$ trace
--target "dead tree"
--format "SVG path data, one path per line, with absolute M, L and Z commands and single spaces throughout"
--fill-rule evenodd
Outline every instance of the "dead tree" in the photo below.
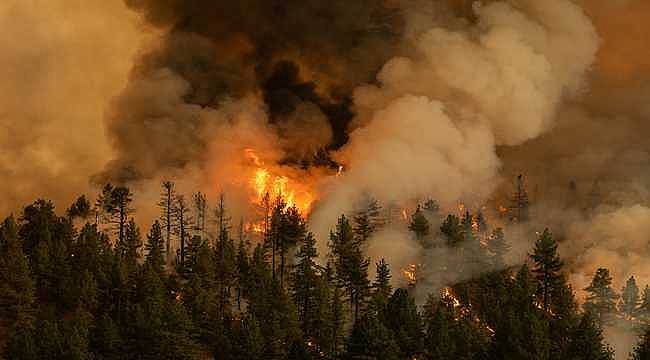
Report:
M 189 235 L 187 230 L 192 228 L 192 219 L 190 215 L 190 211 L 185 201 L 184 196 L 178 195 L 176 198 L 174 210 L 175 221 L 173 227 L 176 234 L 180 240 L 179 256 L 180 268 L 184 270 L 185 260 L 186 239 Z
M 510 213 L 510 217 L 511 221 L 521 223 L 529 221 L 529 201 L 523 174 L 521 174 L 517 177 L 516 188 L 514 195 L 511 200 L 511 206 L 509 207 Z
M 158 205 L 161 210 L 161 224 L 165 230 L 165 239 L 166 255 L 169 261 L 171 250 L 171 241 L 173 224 L 175 215 L 174 215 L 176 196 L 174 183 L 170 181 L 164 181 L 162 184 L 162 189 L 160 199 Z

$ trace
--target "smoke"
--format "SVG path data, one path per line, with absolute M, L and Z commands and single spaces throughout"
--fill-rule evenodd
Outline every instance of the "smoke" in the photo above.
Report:
M 500 161 L 496 151 L 499 145 L 519 145 L 542 134 L 552 127 L 554 117 L 563 98 L 577 95 L 583 89 L 584 77 L 595 58 L 598 40 L 594 27 L 579 7 L 569 1 L 519 1 L 516 6 L 502 1 L 475 7 L 476 22 L 457 28 L 446 28 L 436 24 L 414 38 L 414 55 L 396 57 L 388 61 L 377 76 L 378 85 L 369 85 L 356 88 L 354 95 L 354 105 L 358 116 L 348 142 L 334 157 L 346 165 L 346 172 L 339 182 L 326 191 L 326 201 L 314 214 L 312 222 L 321 231 L 340 213 L 352 210 L 351 195 L 367 191 L 383 201 L 404 201 L 419 197 L 433 196 L 446 206 L 460 198 L 485 198 L 497 183 Z
M 63 209 L 76 195 L 92 190 L 88 177 L 101 169 L 111 150 L 102 128 L 103 115 L 109 98 L 120 91 L 127 81 L 127 74 L 140 44 L 151 35 L 138 26 L 137 18 L 122 4 L 118 2 L 72 0 L 68 1 L 33 1 L 5 0 L 0 3 L 0 23 L 4 24 L 0 38 L 0 174 L 0 199 L 0 214 L 6 215 L 38 197 L 55 200 Z

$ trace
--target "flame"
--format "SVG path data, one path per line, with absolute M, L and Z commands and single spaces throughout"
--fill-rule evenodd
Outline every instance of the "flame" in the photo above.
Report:
M 245 229 L 246 232 L 263 233 L 264 231 L 264 222 L 262 221 L 263 222 L 252 223 L 246 224 Z
M 461 217 L 466 211 L 466 207 L 464 203 L 458 203 L 458 213 Z
M 263 204 L 266 195 L 271 200 L 281 197 L 285 202 L 287 207 L 296 206 L 304 215 L 308 214 L 314 199 L 310 187 L 306 184 L 298 181 L 294 178 L 291 178 L 289 174 L 282 174 L 284 168 L 280 167 L 273 168 L 265 166 L 264 163 L 253 149 L 245 149 L 245 155 L 256 169 L 250 181 L 250 186 L 253 193 L 252 202 L 258 204 Z M 259 229 L 258 225 L 255 229 Z
M 403 220 L 408 222 L 408 215 L 406 209 L 402 209 L 401 211 L 401 215 Z
M 417 281 L 417 265 L 415 264 L 409 264 L 406 268 L 402 269 L 402 272 L 404 276 L 409 283 L 410 284 L 415 284 Z
M 454 308 L 461 306 L 461 303 L 453 293 L 451 288 L 450 287 L 446 287 L 442 289 L 441 290 L 441 296 L 442 298 L 451 300 L 451 304 L 452 304 Z
M 498 211 L 499 213 L 502 217 L 506 215 L 508 211 L 508 209 L 502 205 L 499 205 L 498 207 Z

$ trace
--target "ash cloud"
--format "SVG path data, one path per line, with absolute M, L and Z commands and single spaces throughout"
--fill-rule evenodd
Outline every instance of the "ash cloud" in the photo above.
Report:
M 209 145 L 198 134 L 211 125 L 192 116 L 191 112 L 201 108 L 218 108 L 222 101 L 254 95 L 264 99 L 269 122 L 275 124 L 282 136 L 281 146 L 287 151 L 285 161 L 297 163 L 314 161 L 319 150 L 341 146 L 346 140 L 345 128 L 352 115 L 348 108 L 351 89 L 360 83 L 370 81 L 383 63 L 400 44 L 401 20 L 399 9 L 382 0 L 349 1 L 242 1 L 238 2 L 129 0 L 125 3 L 144 17 L 149 24 L 165 32 L 159 43 L 144 54 L 134 67 L 128 89 L 120 95 L 108 119 L 108 127 L 117 155 L 110 165 L 97 178 L 97 182 L 150 179 L 172 168 L 179 169 L 191 163 L 201 162 L 201 156 L 196 155 Z M 152 98 L 157 97 L 164 99 L 180 92 L 179 104 L 165 104 Z M 173 74 L 179 81 L 158 81 L 162 71 Z M 144 93 L 149 94 L 153 104 L 142 103 Z M 132 139 L 147 137 L 142 146 Z M 173 147 L 170 157 L 164 158 L 166 152 Z M 170 105 L 179 112 L 173 114 Z M 147 87 L 153 81 L 159 84 Z
M 378 84 L 359 87 L 354 92 L 354 108 L 357 114 L 349 141 L 334 157 L 346 165 L 346 172 L 327 194 L 325 203 L 315 212 L 313 222 L 319 232 L 324 230 L 337 214 L 352 210 L 351 195 L 367 191 L 384 201 L 401 201 L 432 196 L 448 207 L 460 198 L 485 198 L 497 183 L 501 161 L 497 155 L 497 147 L 506 145 L 515 146 L 542 135 L 552 127 L 555 115 L 564 99 L 578 95 L 583 88 L 585 76 L 595 59 L 599 39 L 593 26 L 580 7 L 567 0 L 531 1 L 516 2 L 494 2 L 474 7 L 476 20 L 464 25 L 446 26 L 434 23 L 422 33 L 412 37 L 415 54 L 394 57 L 388 61 L 377 76 Z
M 103 114 L 111 97 L 118 93 L 126 83 L 128 73 L 138 48 L 152 35 L 139 27 L 137 17 L 120 2 L 96 0 L 46 1 L 5 0 L 0 3 L 0 22 L 3 28 L 0 38 L 0 153 L 0 217 L 19 211 L 20 207 L 40 197 L 55 200 L 60 208 L 64 208 L 80 193 L 93 191 L 88 176 L 100 170 L 112 151 L 103 131 Z

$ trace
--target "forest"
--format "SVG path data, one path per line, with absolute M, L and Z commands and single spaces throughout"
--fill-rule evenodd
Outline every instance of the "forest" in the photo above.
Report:
M 584 304 L 580 305 L 567 278 L 556 240 L 548 229 L 538 234 L 526 264 L 510 267 L 503 262 L 510 246 L 501 228 L 490 229 L 482 214 L 442 215 L 436 201 L 427 200 L 408 216 L 408 227 L 415 241 L 423 242 L 422 247 L 445 247 L 466 255 L 467 263 L 455 269 L 436 265 L 426 271 L 471 272 L 477 275 L 431 292 L 423 304 L 417 304 L 413 294 L 419 287 L 417 263 L 407 270 L 395 269 L 383 259 L 372 264 L 365 251 L 369 237 L 386 223 L 377 201 L 370 200 L 362 211 L 341 216 L 330 232 L 327 254 L 318 254 L 317 241 L 300 210 L 279 198 L 264 197 L 265 209 L 257 241 L 248 236 L 243 224 L 230 219 L 223 194 L 213 212 L 208 209 L 206 196 L 197 192 L 189 202 L 175 192 L 174 183 L 164 182 L 159 205 L 162 214 L 145 233 L 134 219 L 133 194 L 128 187 L 105 185 L 94 204 L 82 195 L 59 216 L 52 201 L 38 200 L 26 206 L 20 214 L 6 218 L 0 227 L 0 359 L 465 359 L 614 359 L 614 350 L 604 341 L 602 326 L 613 321 L 626 321 L 636 327 L 641 335 L 629 359 L 650 359 L 650 331 L 644 329 L 650 321 L 650 287 L 641 288 L 632 276 L 621 291 L 614 289 L 608 268 L 596 268 Z M 521 198 L 515 212 L 520 218 L 525 215 L 525 204 Z M 403 287 L 393 288 L 395 278 L 404 276 Z M 432 216 L 440 218 L 440 228 L 433 228 Z M 446 243 L 432 242 L 431 232 Z

